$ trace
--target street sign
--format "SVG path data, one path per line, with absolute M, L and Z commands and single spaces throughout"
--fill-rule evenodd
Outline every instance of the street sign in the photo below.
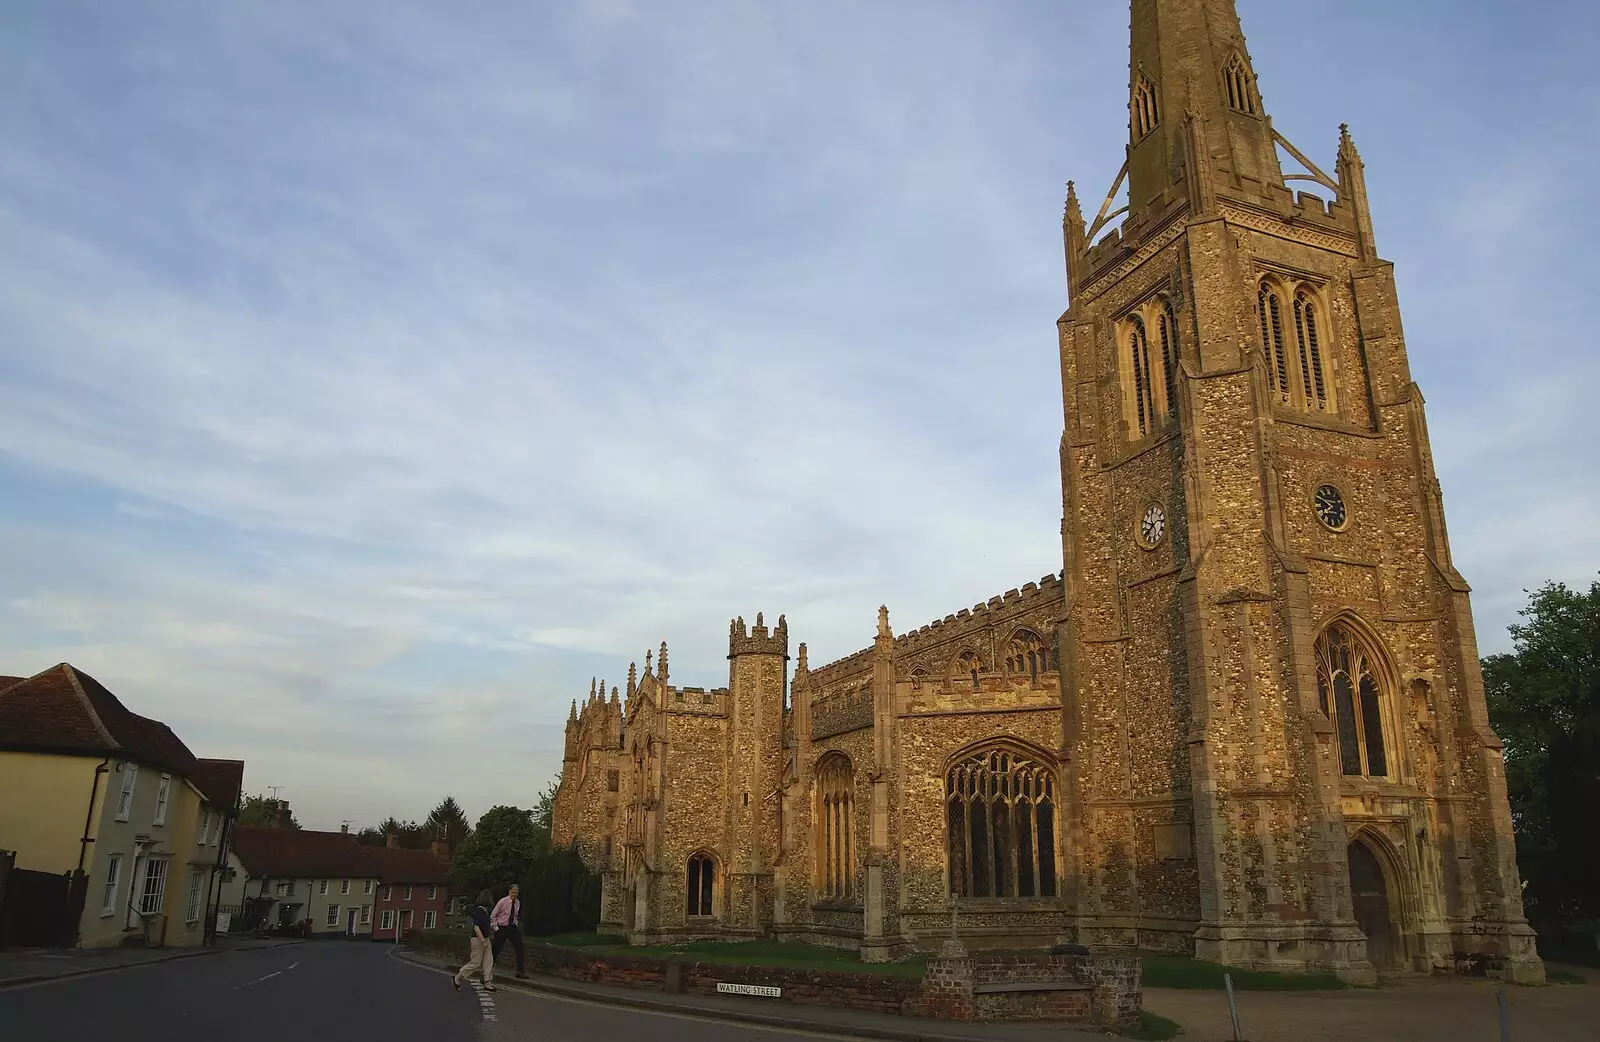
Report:
M 726 993 L 778 998 L 782 995 L 780 987 L 718 982 L 717 989 L 719 993 Z

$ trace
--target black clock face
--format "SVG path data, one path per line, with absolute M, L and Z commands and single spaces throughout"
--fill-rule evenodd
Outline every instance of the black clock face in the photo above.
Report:
M 1342 529 L 1348 520 L 1345 502 L 1338 489 L 1330 485 L 1322 485 L 1315 493 L 1313 505 L 1317 518 L 1327 527 L 1336 531 Z
M 1165 517 L 1164 508 L 1158 504 L 1152 504 L 1145 510 L 1140 523 L 1140 533 L 1143 544 L 1148 548 L 1159 544 L 1164 534 L 1165 524 Z

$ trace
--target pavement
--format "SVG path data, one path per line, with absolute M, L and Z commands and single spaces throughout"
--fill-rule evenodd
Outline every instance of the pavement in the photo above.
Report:
M 793 1037 L 786 1032 L 856 1039 L 881 1039 L 911 1042 L 1105 1042 L 1106 1034 L 1068 1030 L 1058 1026 L 1014 1024 L 975 1024 L 932 1020 L 834 1007 L 796 1004 L 773 999 L 701 995 L 676 995 L 658 991 L 592 984 L 541 975 L 518 979 L 498 964 L 494 981 L 498 996 L 517 994 L 537 999 L 572 1002 L 615 1009 L 626 1008 L 675 1018 L 730 1021 L 777 1030 L 777 1037 Z M 414 965 L 441 973 L 452 973 L 456 965 L 437 955 L 401 950 L 395 956 Z M 734 1037 L 767 1037 L 763 1032 L 747 1032 Z
M 0 988 L 66 977 L 97 973 L 154 963 L 219 954 L 228 950 L 251 950 L 303 943 L 299 940 L 239 938 L 223 940 L 217 947 L 191 948 L 170 948 L 50 949 L 0 949 Z
M 1282 992 L 1242 991 L 1235 993 L 1242 1033 L 1249 1042 L 1348 1042 L 1353 1039 L 1404 1042 L 1490 1042 L 1499 1038 L 1498 982 L 1484 979 L 1419 976 L 1385 978 L 1378 988 L 1335 991 Z M 1600 1037 L 1600 985 L 1589 983 L 1507 988 L 1510 1037 L 1519 1042 L 1596 1042 Z M 1184 1031 L 1178 1042 L 1229 1042 L 1233 1039 L 1225 992 L 1145 988 L 1144 1009 L 1181 1023 Z
M 624 1004 L 613 994 L 571 994 L 532 987 L 510 978 L 497 978 L 493 994 L 468 986 L 454 990 L 449 970 L 399 957 L 388 945 L 366 941 L 318 941 L 257 948 L 230 948 L 211 955 L 131 963 L 118 973 L 102 966 L 95 971 L 0 988 L 0 1037 L 6 1042 L 38 1042 L 115 1037 L 118 1042 L 276 1042 L 297 1038 L 367 1040 L 386 1042 L 612 1042 L 637 1038 L 658 1042 L 791 1042 L 819 1038 L 906 1038 L 938 1042 L 1014 1040 L 1085 1040 L 1104 1037 L 1039 1028 L 990 1031 L 980 1027 L 782 1004 L 774 1000 L 734 999 L 653 1009 Z M 790 1025 L 754 1022 L 752 1016 L 788 1017 Z M 627 998 L 675 999 L 658 993 L 638 993 Z M 725 1019 L 730 1011 L 747 1014 L 741 1022 Z M 896 1035 L 874 1033 L 887 1022 Z

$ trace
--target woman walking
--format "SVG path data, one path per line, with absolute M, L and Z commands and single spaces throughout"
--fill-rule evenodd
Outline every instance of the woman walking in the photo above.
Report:
M 481 973 L 484 990 L 492 992 L 497 990 L 493 985 L 493 955 L 491 945 L 491 929 L 489 906 L 492 900 L 491 892 L 487 889 L 480 892 L 471 914 L 472 926 L 470 958 L 453 977 L 454 988 L 459 991 L 463 981 L 475 972 Z

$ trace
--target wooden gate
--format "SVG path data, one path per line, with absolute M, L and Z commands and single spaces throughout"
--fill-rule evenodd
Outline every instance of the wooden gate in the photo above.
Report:
M 75 872 L 58 875 L 12 867 L 6 876 L 3 895 L 0 899 L 0 947 L 71 947 L 76 945 L 80 918 L 84 904 L 87 880 L 83 873 Z

